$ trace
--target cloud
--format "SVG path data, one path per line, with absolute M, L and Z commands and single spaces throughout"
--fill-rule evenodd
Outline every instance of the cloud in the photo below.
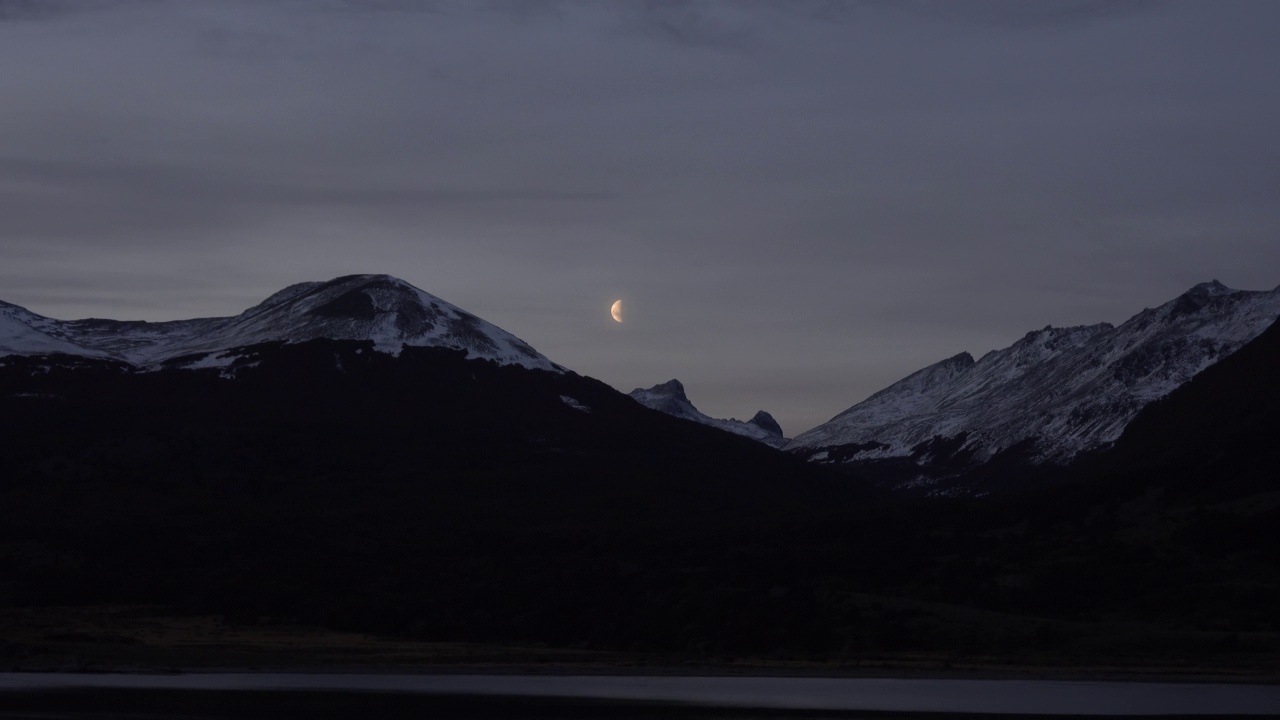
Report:
M 502 207 L 609 201 L 612 196 L 600 191 L 565 191 L 540 187 L 372 186 L 355 183 L 326 185 L 303 178 L 265 178 L 223 170 L 128 163 L 124 164 L 79 164 L 0 157 L 0 217 L 5 217 L 4 232 L 10 238 L 73 240 L 78 237 L 95 244 L 116 237 L 122 243 L 172 242 L 176 231 L 244 227 L 300 209 L 410 215 L 437 214 L 449 208 L 466 214 L 473 207 L 500 213 Z
M 0 0 L 0 22 L 33 21 L 51 20 L 63 16 L 85 12 L 104 11 L 126 3 L 154 2 L 156 0 Z
M 948 0 L 863 0 L 854 4 L 877 12 L 907 14 L 950 22 L 995 28 L 1016 29 L 1071 29 L 1126 16 L 1159 10 L 1164 4 L 1149 0 L 1037 0 L 1030 2 L 1019 0 L 966 0 L 959 2 Z
M 755 23 L 760 18 L 745 6 L 705 0 L 643 0 L 622 7 L 621 30 L 683 46 L 732 51 L 746 51 L 752 48 L 757 37 Z

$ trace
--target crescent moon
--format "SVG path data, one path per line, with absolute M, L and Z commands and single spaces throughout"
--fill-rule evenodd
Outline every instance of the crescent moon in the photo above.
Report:
M 622 310 L 622 300 L 620 299 L 612 304 L 610 311 L 612 317 L 616 322 L 623 323 Z

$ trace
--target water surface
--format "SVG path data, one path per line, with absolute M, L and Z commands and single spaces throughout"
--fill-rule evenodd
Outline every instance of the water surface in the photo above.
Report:
M 196 673 L 175 675 L 0 673 L 0 709 L 17 698 L 45 697 L 48 710 L 57 710 L 57 698 L 105 698 L 132 697 L 135 704 L 149 697 L 206 697 L 235 693 L 261 698 L 320 693 L 365 697 L 396 696 L 403 703 L 409 698 L 473 698 L 491 709 L 493 699 L 504 699 L 504 713 L 517 715 L 524 698 L 540 717 L 556 717 L 555 707 L 569 708 L 573 701 L 601 701 L 646 708 L 654 718 L 671 716 L 674 706 L 690 710 L 716 708 L 786 713 L 791 711 L 965 713 L 1020 715 L 1247 715 L 1280 714 L 1280 686 L 1240 684 L 1096 682 L 1026 680 L 726 677 L 447 675 L 235 673 Z M 2 711 L 0 717 L 36 717 Z M 558 706 L 548 700 L 571 701 Z

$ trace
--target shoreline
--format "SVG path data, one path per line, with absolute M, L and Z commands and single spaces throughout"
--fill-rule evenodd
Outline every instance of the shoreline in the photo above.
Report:
M 16 667 L 0 669 L 0 675 L 101 676 L 276 676 L 394 677 L 578 678 L 727 679 L 733 678 L 841 680 L 956 680 L 998 682 L 1026 682 L 1241 685 L 1280 686 L 1280 673 L 1222 673 L 1183 671 L 1164 668 L 1062 668 L 1048 667 L 1002 668 L 982 667 L 949 669 L 883 666 L 865 668 L 708 665 L 630 666 L 533 665 L 473 666 L 405 665 L 279 665 L 152 667 L 122 664 L 78 668 Z
M 832 660 L 757 656 L 692 655 L 673 652 L 616 651 L 579 647 L 558 647 L 423 641 L 274 623 L 236 624 L 215 616 L 174 615 L 161 608 L 137 606 L 92 606 L 75 608 L 0 608 L 0 672 L 164 675 L 206 673 L 270 673 L 394 675 L 579 676 L 944 679 L 1280 684 L 1280 651 L 1212 655 L 1143 656 L 1034 651 L 957 655 L 938 652 L 866 652 L 863 656 Z M 1268 637 L 1266 647 L 1280 642 Z

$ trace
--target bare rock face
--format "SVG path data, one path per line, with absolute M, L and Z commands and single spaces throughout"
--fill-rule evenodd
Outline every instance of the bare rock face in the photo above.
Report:
M 770 435 L 782 438 L 783 432 L 780 426 L 777 422 L 768 412 L 761 410 L 747 422 L 763 430 Z

